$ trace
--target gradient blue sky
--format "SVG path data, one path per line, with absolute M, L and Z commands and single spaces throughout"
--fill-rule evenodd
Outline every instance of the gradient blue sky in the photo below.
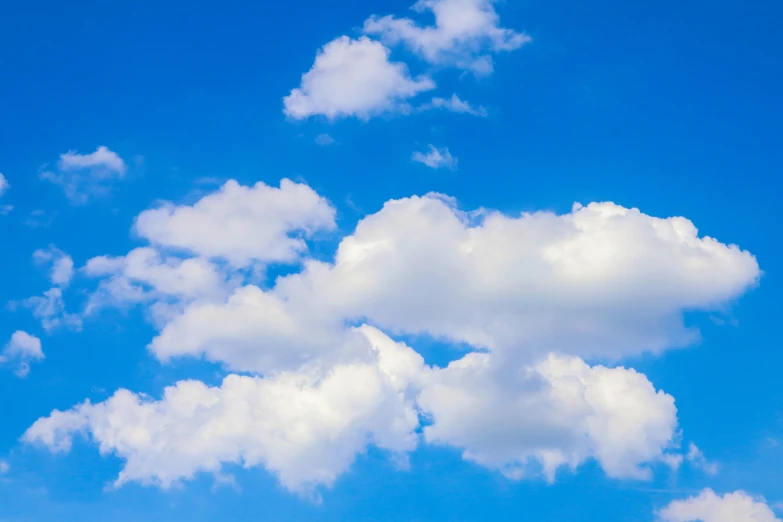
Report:
M 14 205 L 0 220 L 0 345 L 20 329 L 40 338 L 45 356 L 21 379 L 8 363 L 0 371 L 0 491 L 0 521 L 111 521 L 318 520 L 434 521 L 493 520 L 616 522 L 655 520 L 655 510 L 709 488 L 720 494 L 742 490 L 773 507 L 783 500 L 783 397 L 778 309 L 783 286 L 777 209 L 781 198 L 783 115 L 783 38 L 779 30 L 783 4 L 769 0 L 712 2 L 506 1 L 495 5 L 501 25 L 532 36 L 530 44 L 494 55 L 494 73 L 485 77 L 427 61 L 395 45 L 390 58 L 407 63 L 412 75 L 431 75 L 439 86 L 416 101 L 454 94 L 487 111 L 485 117 L 437 110 L 359 118 L 285 117 L 283 100 L 312 66 L 318 48 L 342 35 L 357 37 L 370 14 L 431 19 L 410 11 L 410 1 L 302 3 L 166 1 L 58 2 L 32 0 L 4 4 L 0 17 L 0 170 L 11 187 L 0 196 L 0 205 Z M 686 324 L 699 327 L 701 340 L 685 348 L 606 361 L 600 357 L 589 361 L 633 368 L 675 399 L 683 452 L 691 440 L 720 471 L 713 475 L 687 461 L 675 472 L 657 468 L 651 481 L 610 478 L 593 459 L 549 484 L 539 476 L 512 481 L 495 470 L 462 459 L 462 448 L 421 443 L 410 455 L 409 468 L 398 470 L 385 453 L 371 446 L 315 502 L 287 490 L 263 467 L 224 466 L 234 484 L 219 484 L 206 472 L 172 489 L 134 483 L 109 489 L 124 463 L 117 455 L 100 455 L 95 443 L 77 436 L 69 454 L 55 454 L 19 439 L 36 420 L 84 401 L 102 402 L 120 387 L 159 398 L 164 387 L 192 378 L 219 385 L 225 367 L 191 358 L 160 362 L 145 348 L 157 332 L 142 306 L 83 314 L 97 281 L 78 270 L 97 255 L 121 256 L 146 243 L 130 232 L 135 216 L 163 200 L 189 204 L 219 187 L 210 180 L 277 185 L 283 177 L 307 184 L 336 208 L 337 229 L 309 245 L 314 256 L 328 260 L 337 244 L 364 216 L 378 212 L 387 200 L 435 192 L 452 195 L 463 209 L 490 208 L 512 215 L 540 209 L 568 214 L 574 202 L 610 201 L 655 217 L 685 216 L 704 234 L 753 253 L 763 273 L 759 283 L 726 302 L 721 314 L 684 309 Z M 59 185 L 42 178 L 68 150 L 87 155 L 104 145 L 123 159 L 128 172 L 105 193 L 74 204 Z M 67 311 L 83 317 L 82 331 L 57 327 L 48 332 L 25 306 L 4 305 L 43 293 L 53 285 L 32 253 L 53 244 L 73 258 L 77 271 L 64 293 Z M 443 365 L 465 353 L 446 343 L 400 336 L 431 363 Z M 411 160 L 415 151 L 425 152 L 431 143 L 458 158 L 456 168 L 433 169 Z M 295 267 L 271 267 L 268 276 L 293 271 Z M 336 142 L 325 146 L 315 141 L 326 133 Z

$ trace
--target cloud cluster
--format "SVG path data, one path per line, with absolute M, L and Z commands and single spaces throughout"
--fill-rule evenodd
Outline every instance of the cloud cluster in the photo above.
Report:
M 43 170 L 40 174 L 41 178 L 61 186 L 66 196 L 74 203 L 83 204 L 93 197 L 106 195 L 111 189 L 112 185 L 115 181 L 123 178 L 127 171 L 127 166 L 124 160 L 116 153 L 104 146 L 99 146 L 93 153 L 83 154 L 73 151 L 69 151 L 61 155 L 55 170 Z
M 326 44 L 318 52 L 312 68 L 302 76 L 301 83 L 283 99 L 284 112 L 289 118 L 303 120 L 313 116 L 324 116 L 330 120 L 345 117 L 356 117 L 365 120 L 380 114 L 412 112 L 411 101 L 421 93 L 437 88 L 431 76 L 412 76 L 406 63 L 390 60 L 391 47 L 405 45 L 426 62 L 439 67 L 454 67 L 482 75 L 490 74 L 493 69 L 492 54 L 519 48 L 530 40 L 528 36 L 500 26 L 493 0 L 421 0 L 412 7 L 418 14 L 428 11 L 435 15 L 435 25 L 423 26 L 408 18 L 371 16 L 364 24 L 362 37 L 354 38 L 342 36 Z M 486 109 L 476 108 L 454 95 L 450 98 L 434 97 L 431 102 L 420 105 L 419 110 L 436 108 L 485 117 Z
M 561 215 L 546 211 L 511 215 L 485 209 L 466 213 L 448 196 L 433 194 L 388 201 L 381 210 L 362 219 L 351 233 L 343 237 L 331 261 L 309 259 L 303 238 L 317 230 L 334 231 L 334 209 L 308 187 L 284 181 L 278 190 L 262 184 L 246 188 L 233 181 L 192 205 L 166 205 L 140 214 L 134 229 L 151 243 L 120 258 L 103 256 L 88 261 L 86 272 L 100 279 L 96 297 L 104 304 L 162 307 L 165 313 L 154 313 L 159 333 L 149 344 L 150 353 L 163 362 L 182 357 L 205 358 L 243 375 L 229 375 L 218 388 L 193 381 L 178 382 L 157 400 L 124 390 L 100 404 L 85 403 L 38 420 L 24 437 L 64 451 L 75 433 L 88 434 L 104 452 L 119 455 L 127 462 L 117 484 L 132 480 L 168 485 L 203 471 L 219 474 L 222 463 L 265 466 L 293 491 L 310 492 L 319 485 L 330 485 L 370 443 L 396 454 L 408 452 L 421 442 L 459 447 L 464 458 L 516 478 L 541 475 L 553 481 L 558 473 L 594 459 L 609 477 L 648 479 L 656 465 L 680 462 L 675 400 L 632 369 L 587 363 L 591 360 L 618 361 L 628 356 L 685 345 L 698 338 L 698 331 L 683 322 L 684 311 L 723 309 L 759 280 L 759 266 L 751 253 L 704 236 L 685 217 L 657 218 L 611 203 L 591 203 Z M 469 346 L 469 353 L 443 368 L 427 364 L 414 348 L 417 335 Z M 282 261 L 299 263 L 300 269 L 266 285 L 246 280 L 248 265 Z M 399 334 L 415 340 L 409 345 L 394 341 Z M 702 462 L 692 447 L 687 459 Z
M 705 489 L 698 495 L 682 500 L 675 501 L 657 512 L 659 522 L 781 522 L 762 498 L 756 498 L 742 491 L 718 495 L 710 489 Z
M 40 339 L 23 331 L 16 331 L 12 335 L 9 341 L 0 355 L 0 364 L 13 364 L 17 366 L 15 372 L 18 377 L 24 377 L 30 372 L 30 363 L 34 361 L 39 361 L 45 359 Z

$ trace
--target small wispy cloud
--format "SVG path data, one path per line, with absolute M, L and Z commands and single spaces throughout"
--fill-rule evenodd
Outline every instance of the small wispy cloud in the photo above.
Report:
M 712 476 L 716 475 L 719 471 L 720 467 L 717 463 L 707 460 L 702 451 L 692 442 L 689 445 L 688 452 L 685 457 L 688 462 L 693 466 L 704 471 L 707 475 Z
M 450 98 L 435 97 L 428 103 L 422 105 L 419 109 L 420 111 L 435 109 L 446 110 L 452 112 L 472 115 L 482 117 L 486 117 L 488 113 L 487 109 L 482 106 L 475 106 L 468 102 L 461 99 L 454 93 Z
M 447 148 L 438 148 L 430 144 L 427 152 L 421 152 L 417 151 L 413 153 L 412 158 L 413 161 L 423 164 L 430 168 L 437 169 L 442 168 L 455 169 L 457 165 L 457 158 L 454 157 Z
M 119 155 L 104 146 L 99 146 L 95 151 L 89 154 L 81 154 L 72 150 L 60 155 L 56 170 L 43 169 L 40 174 L 41 178 L 61 186 L 66 196 L 74 203 L 82 204 L 87 202 L 91 197 L 106 195 L 110 190 L 113 182 L 124 177 L 127 171 L 127 165 Z
M 336 143 L 333 137 L 328 134 L 324 133 L 317 136 L 314 141 L 317 145 L 322 146 L 327 146 L 332 145 Z

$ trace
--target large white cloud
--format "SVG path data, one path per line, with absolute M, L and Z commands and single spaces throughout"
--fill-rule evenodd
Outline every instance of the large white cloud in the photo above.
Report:
M 499 17 L 494 8 L 495 0 L 419 0 L 412 8 L 419 13 L 430 11 L 435 17 L 435 25 L 423 26 L 408 18 L 399 18 L 391 16 L 373 16 L 364 23 L 364 33 L 380 36 L 382 40 L 390 45 L 404 43 L 414 51 L 433 64 L 453 66 L 470 70 L 478 74 L 489 74 L 493 68 L 491 54 L 500 51 L 515 50 L 530 41 L 530 36 L 499 26 Z
M 514 479 L 543 470 L 551 480 L 562 465 L 573 468 L 594 457 L 611 477 L 647 478 L 647 465 L 667 459 L 665 453 L 673 444 L 676 426 L 676 411 L 671 397 L 655 390 L 645 377 L 628 369 L 591 368 L 577 358 L 552 357 L 537 366 L 508 373 L 492 365 L 488 354 L 470 354 L 444 369 L 426 366 L 421 356 L 406 345 L 395 342 L 375 328 L 365 326 L 353 331 L 355 361 L 283 372 L 267 378 L 229 375 L 220 388 L 189 380 L 170 387 L 158 401 L 122 390 L 101 404 L 85 403 L 65 412 L 56 411 L 35 423 L 23 437 L 29 442 L 41 442 L 55 451 L 68 451 L 74 433 L 87 433 L 105 453 L 115 453 L 126 461 L 116 485 L 130 481 L 151 482 L 165 487 L 200 472 L 220 473 L 223 464 L 262 465 L 279 476 L 282 483 L 291 490 L 310 493 L 315 486 L 329 486 L 369 443 L 398 454 L 410 451 L 417 445 L 418 409 L 431 420 L 424 432 L 426 441 L 463 448 L 466 459 L 497 469 Z
M 337 328 L 345 321 L 366 321 L 394 333 L 424 334 L 497 352 L 498 356 L 528 363 L 551 352 L 611 359 L 683 345 L 697 339 L 698 332 L 684 325 L 682 315 L 685 310 L 710 310 L 724 307 L 756 282 L 761 272 L 752 254 L 708 237 L 700 238 L 694 225 L 684 218 L 659 219 L 609 203 L 594 203 L 560 216 L 546 211 L 512 217 L 488 211 L 472 216 L 455 209 L 453 202 L 435 194 L 388 202 L 381 211 L 365 218 L 340 244 L 333 264 L 309 261 L 303 272 L 279 279 L 274 288 L 264 293 L 249 290 L 219 306 L 236 317 L 285 317 L 278 325 L 253 319 L 246 342 L 232 344 L 230 361 L 211 343 L 213 330 L 225 321 L 216 310 L 187 309 L 153 344 L 159 351 L 172 353 L 166 346 L 236 364 L 238 348 L 255 354 L 260 346 L 251 340 L 280 335 L 285 323 L 294 337 Z M 175 331 L 188 332 L 187 341 Z
M 389 60 L 389 50 L 382 44 L 365 37 L 354 39 L 344 36 L 327 43 L 319 52 L 311 69 L 301 77 L 301 85 L 284 98 L 284 112 L 289 118 L 302 119 L 318 115 L 331 119 L 354 116 L 363 119 L 383 113 L 405 110 L 408 100 L 422 92 L 435 88 L 434 82 L 426 77 L 411 77 L 405 64 Z
M 157 314 L 161 331 L 150 343 L 150 351 L 162 361 L 184 356 L 203 357 L 251 377 L 229 376 L 219 389 L 194 382 L 178 384 L 158 402 L 123 391 L 105 403 L 83 405 L 38 421 L 26 438 L 65 448 L 73 431 L 88 431 L 103 449 L 127 460 L 123 480 L 150 481 L 165 485 L 200 471 L 218 472 L 222 461 L 267 466 L 292 490 L 329 484 L 370 441 L 393 451 L 409 451 L 415 444 L 416 410 L 425 415 L 424 441 L 461 448 L 465 458 L 515 478 L 542 472 L 551 480 L 560 468 L 572 469 L 593 458 L 612 477 L 648 478 L 656 463 L 676 464 L 677 418 L 673 399 L 632 369 L 588 365 L 585 359 L 617 360 L 647 351 L 656 352 L 693 341 L 699 334 L 682 323 L 684 311 L 723 309 L 759 279 L 759 265 L 750 253 L 702 236 L 687 218 L 657 218 L 610 203 L 577 204 L 570 213 L 537 212 L 510 216 L 484 209 L 474 212 L 459 211 L 452 199 L 436 194 L 390 201 L 342 240 L 331 263 L 306 259 L 300 272 L 280 278 L 267 287 L 239 282 L 247 263 L 294 258 L 304 253 L 304 244 L 290 232 L 334 228 L 334 210 L 309 188 L 295 184 L 250 189 L 231 182 L 194 205 L 145 211 L 136 222 L 137 231 L 153 243 L 119 258 L 101 257 L 89 261 L 86 272 L 104 279 L 99 289 L 107 300 L 169 305 L 168 314 Z M 386 333 L 423 335 L 471 346 L 474 351 L 445 368 L 428 367 L 414 350 L 391 340 Z M 318 433 L 329 440 L 316 443 L 307 437 L 284 443 L 290 451 L 278 451 L 277 423 L 291 409 L 306 433 Z M 316 412 L 300 405 L 319 401 L 327 382 L 333 388 L 383 398 L 345 408 L 323 397 L 327 404 Z M 273 424 L 236 426 L 229 414 L 235 407 L 254 420 L 256 408 Z M 320 427 L 322 409 L 337 429 L 322 433 L 308 424 L 310 415 Z M 239 382 L 244 386 L 257 402 L 233 391 Z M 392 417 L 378 416 L 374 405 L 382 402 Z M 170 249 L 189 251 L 194 257 L 172 256 Z M 312 471 L 301 471 L 305 459 L 315 459 Z M 224 267 L 211 258 L 228 259 Z M 353 330 L 350 324 L 373 324 Z M 200 433 L 211 434 L 206 446 Z
M 674 501 L 656 513 L 658 518 L 661 522 L 781 522 L 762 498 L 756 498 L 742 491 L 718 495 L 710 489 L 705 489 L 699 495 L 683 500 Z
M 159 247 L 181 250 L 209 258 L 225 259 L 236 267 L 246 267 L 254 263 L 287 262 L 295 261 L 306 249 L 304 238 L 318 231 L 333 229 L 335 211 L 327 201 L 306 185 L 283 179 L 278 188 L 259 182 L 252 187 L 243 186 L 232 180 L 226 183 L 216 192 L 204 197 L 193 205 L 176 205 L 166 203 L 160 207 L 142 212 L 136 219 L 135 228 L 138 235 Z
M 399 387 L 376 362 L 335 365 L 326 374 L 304 371 L 283 373 L 271 378 L 228 375 L 220 387 L 211 387 L 197 381 L 183 381 L 165 390 L 163 398 L 157 401 L 121 389 L 106 401 L 98 404 L 87 402 L 65 412 L 55 411 L 49 417 L 38 420 L 24 435 L 26 441 L 44 443 L 56 451 L 68 451 L 73 433 L 88 433 L 104 454 L 113 453 L 126 460 L 116 485 L 131 481 L 150 482 L 166 487 L 202 471 L 218 473 L 224 463 L 236 463 L 248 467 L 262 465 L 277 475 L 284 486 L 294 491 L 309 493 L 317 486 L 329 486 L 370 443 L 389 452 L 404 454 L 415 447 L 418 418 L 412 404 L 406 400 Z

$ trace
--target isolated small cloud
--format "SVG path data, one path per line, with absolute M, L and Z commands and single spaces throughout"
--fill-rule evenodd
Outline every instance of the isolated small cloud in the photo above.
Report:
M 383 44 L 365 37 L 354 39 L 343 36 L 328 43 L 318 52 L 312 68 L 302 76 L 301 85 L 284 98 L 284 113 L 290 118 L 300 120 L 319 115 L 332 120 L 343 117 L 355 117 L 366 120 L 375 115 L 407 110 L 406 101 L 420 93 L 435 88 L 434 82 L 426 77 L 412 78 L 405 63 L 389 61 L 390 51 Z
M 110 190 L 113 182 L 124 177 L 127 171 L 127 166 L 123 159 L 105 146 L 99 146 L 94 152 L 87 154 L 81 154 L 72 150 L 61 155 L 55 170 L 43 170 L 40 175 L 41 178 L 61 186 L 68 198 L 75 203 L 85 203 L 92 197 L 106 195 Z
M 0 173 L 0 196 L 1 196 L 10 188 L 10 184 L 2 173 Z
M 74 263 L 71 257 L 52 244 L 46 249 L 39 249 L 34 252 L 33 257 L 36 264 L 41 265 L 50 265 L 50 279 L 53 284 L 60 287 L 65 287 L 69 284 L 74 272 Z
M 58 287 L 53 287 L 43 293 L 43 295 L 30 297 L 17 302 L 15 301 L 9 303 L 9 308 L 13 310 L 19 307 L 30 309 L 34 317 L 40 320 L 43 328 L 48 332 L 50 332 L 61 327 L 76 331 L 80 331 L 82 327 L 82 321 L 79 316 L 66 311 L 62 288 Z
M 687 454 L 685 455 L 685 459 L 693 466 L 703 471 L 708 475 L 712 476 L 717 474 L 719 472 L 720 466 L 714 462 L 708 461 L 701 450 L 691 441 Z
M 430 144 L 428 152 L 421 152 L 417 151 L 413 153 L 412 158 L 414 162 L 422 163 L 428 167 L 435 169 L 443 168 L 454 169 L 457 165 L 457 158 L 453 157 L 447 148 L 442 148 L 440 149 Z
M 334 144 L 335 142 L 334 138 L 328 134 L 324 133 L 319 135 L 315 139 L 315 144 L 322 146 L 328 146 Z
M 697 496 L 693 496 L 683 500 L 676 500 L 657 512 L 657 521 L 662 522 L 781 522 L 762 497 L 754 497 L 743 491 L 737 491 L 720 496 L 710 489 L 705 489 Z
M 9 341 L 0 355 L 0 364 L 13 364 L 17 367 L 15 371 L 16 375 L 20 377 L 25 377 L 30 371 L 30 362 L 43 360 L 45 358 L 40 339 L 23 331 L 16 331 L 12 335 Z
M 437 109 L 447 110 L 452 112 L 468 114 L 482 117 L 486 117 L 488 113 L 486 108 L 482 106 L 475 106 L 466 101 L 462 100 L 454 93 L 450 98 L 444 98 L 436 97 L 432 98 L 431 102 L 420 107 L 420 110 Z
M 0 474 L 5 474 L 9 472 L 10 470 L 10 466 L 8 462 L 4 460 L 0 460 Z

